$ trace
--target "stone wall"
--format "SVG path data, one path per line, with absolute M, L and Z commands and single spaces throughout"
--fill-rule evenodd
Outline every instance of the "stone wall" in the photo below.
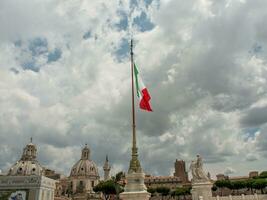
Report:
M 48 200 L 53 200 L 54 198 L 55 180 L 42 176 L 30 175 L 32 176 L 0 176 L 0 191 L 7 191 L 9 190 L 14 191 L 18 191 L 23 190 L 27 191 L 27 199 L 32 200 L 39 200 L 43 199 Z
M 267 200 L 267 195 L 262 195 L 256 194 L 254 195 L 246 195 L 230 196 L 232 195 L 226 196 L 222 196 L 212 197 L 212 200 Z M 205 200 L 204 198 L 203 200 Z

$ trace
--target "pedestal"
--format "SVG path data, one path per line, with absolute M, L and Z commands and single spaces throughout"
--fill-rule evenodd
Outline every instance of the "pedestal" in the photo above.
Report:
M 201 199 L 206 200 L 211 200 L 212 198 L 212 193 L 211 189 L 213 185 L 211 182 L 201 182 L 199 183 L 192 183 L 192 191 L 191 189 L 192 196 L 192 200 L 197 200 Z
M 142 191 L 144 192 L 124 192 L 120 194 L 120 198 L 123 200 L 149 200 L 151 195 L 146 191 Z
M 120 194 L 120 198 L 123 200 L 149 200 L 149 199 L 151 195 L 146 191 L 146 187 L 144 183 L 145 174 L 143 173 L 136 173 L 134 172 L 126 175 L 126 181 L 127 181 L 124 192 Z

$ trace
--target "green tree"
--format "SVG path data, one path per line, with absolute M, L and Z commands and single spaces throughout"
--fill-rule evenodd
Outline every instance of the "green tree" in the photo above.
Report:
M 267 171 L 264 171 L 259 174 L 259 178 L 267 178 Z
M 180 187 L 176 188 L 175 192 L 175 196 L 178 196 L 179 200 L 182 195 L 184 200 L 185 198 L 186 200 L 186 195 L 189 195 L 190 193 L 191 188 L 185 187 Z
M 215 191 L 214 192 L 218 190 L 216 189 L 218 189 L 216 185 L 213 185 L 211 189 L 213 190 L 211 191 Z
M 267 185 L 267 181 L 264 179 L 256 179 L 252 185 L 253 188 L 259 190 L 261 190 L 262 195 L 263 194 L 263 190 Z
M 123 177 L 124 179 L 125 175 L 123 171 L 121 171 L 117 173 L 114 178 L 115 178 L 115 182 L 118 182 L 122 180 Z
M 102 192 L 104 196 L 105 200 L 109 200 L 111 197 L 112 196 L 117 194 L 117 193 L 116 189 L 117 190 L 116 186 L 117 188 L 117 182 L 116 184 L 113 180 L 110 180 L 106 181 L 102 181 L 92 189 L 96 192 Z M 119 192 L 123 191 L 121 187 L 119 187 Z
M 121 171 L 119 172 L 114 176 L 116 177 L 112 177 L 113 182 L 114 180 L 115 185 L 116 195 L 116 199 L 119 200 L 119 192 L 120 194 L 123 190 L 121 185 L 119 184 L 123 177 L 124 179 L 125 177 L 125 176 L 124 172 Z
M 253 194 L 253 186 L 252 186 L 255 181 L 254 179 L 249 179 L 245 181 L 246 188 L 248 188 L 249 189 L 251 194 Z
M 162 186 L 163 187 L 157 187 L 156 190 L 157 193 L 161 194 L 162 198 L 162 200 L 163 200 L 164 196 L 165 196 L 169 195 L 170 191 L 170 188 Z
M 235 189 L 238 195 L 240 193 L 238 192 L 241 188 L 242 189 L 246 187 L 246 182 L 244 181 L 233 181 L 231 182 L 232 188 L 234 191 Z
M 225 188 L 227 188 L 232 189 L 232 185 L 230 181 L 228 180 L 217 180 L 214 184 L 216 187 L 220 189 L 221 197 L 223 194 L 222 193 L 222 189 Z

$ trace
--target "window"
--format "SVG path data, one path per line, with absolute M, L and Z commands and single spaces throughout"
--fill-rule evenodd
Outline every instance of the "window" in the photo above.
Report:
M 83 181 L 79 181 L 79 185 L 77 186 L 76 191 L 79 193 L 83 192 L 85 187 L 84 184 L 84 182 Z
M 41 199 L 44 200 L 45 200 L 44 197 L 44 191 L 42 189 L 41 194 Z

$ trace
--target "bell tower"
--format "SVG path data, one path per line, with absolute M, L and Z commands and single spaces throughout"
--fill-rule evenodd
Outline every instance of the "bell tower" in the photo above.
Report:
M 104 181 L 111 179 L 110 178 L 110 172 L 111 168 L 109 164 L 108 155 L 106 155 L 106 160 L 103 167 L 104 173 Z

